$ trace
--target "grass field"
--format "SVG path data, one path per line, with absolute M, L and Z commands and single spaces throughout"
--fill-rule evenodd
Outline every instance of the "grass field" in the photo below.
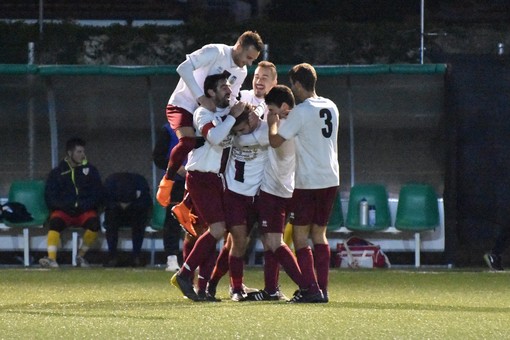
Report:
M 228 299 L 227 279 L 221 280 L 217 295 L 224 300 L 218 303 L 194 303 L 182 298 L 177 289 L 169 284 L 170 274 L 161 269 L 105 269 L 101 268 L 81 269 L 66 267 L 57 270 L 29 269 L 0 269 L 0 339 L 242 339 L 510 339 L 510 275 L 506 273 L 495 273 L 479 270 L 466 271 L 454 270 L 419 271 L 411 270 L 376 270 L 356 271 L 331 269 L 328 304 L 288 304 L 284 302 L 233 302 Z M 263 288 L 262 268 L 251 268 L 246 271 L 245 281 L 249 286 Z M 290 297 L 296 288 L 282 271 L 281 279 L 282 291 Z

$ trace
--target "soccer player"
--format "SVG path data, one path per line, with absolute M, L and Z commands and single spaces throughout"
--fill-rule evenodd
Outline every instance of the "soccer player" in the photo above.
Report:
M 240 93 L 240 100 L 250 104 L 256 108 L 254 112 L 263 119 L 267 111 L 267 107 L 264 101 L 264 97 L 277 83 L 277 72 L 276 67 L 272 62 L 264 61 L 258 62 L 258 64 L 253 77 L 251 90 L 242 90 Z M 221 278 L 228 272 L 229 268 L 228 260 L 232 244 L 231 236 L 228 236 L 224 246 L 221 250 L 216 263 L 213 273 L 209 282 L 210 289 L 214 291 Z M 243 289 L 245 293 L 251 293 L 258 292 L 258 290 L 249 288 L 243 285 Z M 250 119 L 249 124 L 254 127 L 247 130 L 252 130 L 259 125 L 259 121 L 254 121 Z M 253 226 L 248 224 L 248 235 L 250 235 L 249 229 L 250 231 Z M 241 126 L 247 127 L 246 122 L 242 122 Z M 234 292 L 232 288 L 230 292 Z
M 262 239 L 264 247 L 264 276 L 265 286 L 263 290 L 248 295 L 247 299 L 259 301 L 266 300 L 282 300 L 286 298 L 278 289 L 279 265 L 280 263 L 288 275 L 302 290 L 311 289 L 319 292 L 316 282 L 305 282 L 294 254 L 283 239 L 286 216 L 289 212 L 289 203 L 294 187 L 295 153 L 294 139 L 290 138 L 276 148 L 268 148 L 268 163 L 265 167 L 258 203 L 259 223 L 259 230 L 263 234 Z M 273 124 L 274 120 L 279 119 L 278 125 L 284 124 L 286 117 L 295 104 L 294 97 L 291 91 L 287 86 L 280 85 L 275 87 L 264 97 L 269 111 L 267 118 L 269 125 Z
M 339 184 L 339 169 L 337 147 L 337 141 L 339 114 L 338 108 L 331 100 L 318 96 L 315 89 L 317 78 L 316 70 L 310 64 L 304 63 L 294 66 L 289 72 L 290 84 L 296 100 L 299 104 L 290 112 L 284 124 L 278 125 L 278 117 L 269 122 L 269 138 L 272 147 L 279 147 L 287 140 L 297 136 L 296 155 L 295 188 L 292 198 L 294 217 L 293 236 L 296 254 L 301 271 L 307 282 L 312 282 L 316 276 L 318 284 L 322 290 L 322 294 L 318 294 L 311 289 L 298 291 L 290 302 L 328 302 L 327 288 L 330 258 L 330 251 L 326 235 L 326 229 L 327 225 Z M 308 237 L 311 237 L 314 247 L 314 255 L 308 244 Z
M 227 186 L 225 193 L 225 198 L 226 223 L 232 239 L 232 244 L 229 256 L 229 263 L 232 293 L 230 298 L 234 301 L 244 301 L 247 295 L 243 288 L 243 281 L 244 259 L 249 233 L 257 218 L 256 205 L 257 194 L 260 187 L 267 158 L 267 151 L 269 144 L 266 122 L 257 121 L 257 126 L 251 126 L 249 120 L 250 106 L 241 113 L 232 129 L 237 135 L 234 139 L 231 155 L 227 164 L 225 175 Z
M 58 268 L 57 257 L 57 250 L 60 243 L 60 233 L 70 226 L 77 226 L 85 229 L 83 237 L 83 243 L 75 260 L 78 266 L 85 267 L 89 265 L 84 256 L 97 238 L 100 227 L 100 222 L 98 213 L 103 197 L 103 188 L 100 176 L 96 167 L 88 163 L 85 152 L 85 141 L 80 138 L 70 138 L 66 144 L 66 156 L 48 175 L 45 188 L 45 199 L 51 213 L 48 222 L 49 229 L 47 239 L 47 247 L 48 255 L 39 260 L 41 267 Z
M 234 46 L 230 46 L 222 44 L 209 44 L 186 56 L 186 60 L 177 67 L 177 71 L 181 77 L 168 102 L 166 109 L 167 118 L 171 126 L 175 131 L 179 139 L 178 143 L 171 152 L 166 173 L 160 183 L 157 194 L 157 200 L 164 208 L 170 204 L 170 195 L 175 174 L 186 158 L 188 154 L 195 146 L 196 140 L 193 125 L 193 113 L 199 105 L 213 112 L 216 107 L 214 101 L 205 94 L 202 86 L 206 76 L 224 72 L 228 72 L 228 80 L 231 87 L 230 104 L 235 103 L 235 99 L 247 75 L 247 66 L 251 66 L 258 57 L 263 47 L 263 43 L 258 33 L 246 30 L 238 39 Z
M 192 281 L 192 276 L 196 268 L 215 252 L 216 243 L 223 238 L 226 231 L 225 215 L 223 204 L 223 194 L 224 188 L 223 173 L 230 150 L 232 139 L 231 130 L 237 118 L 244 110 L 245 103 L 239 102 L 229 108 L 229 101 L 232 91 L 226 73 L 207 76 L 204 83 L 204 93 L 214 104 L 213 110 L 201 105 L 194 113 L 193 121 L 197 131 L 203 138 L 203 145 L 197 147 L 190 152 L 186 167 L 187 173 L 186 184 L 198 216 L 201 221 L 209 226 L 209 230 L 200 236 L 191 252 L 181 268 L 171 279 L 172 284 L 179 288 L 184 295 L 193 301 L 202 301 L 195 292 Z M 216 301 L 213 297 L 206 301 Z

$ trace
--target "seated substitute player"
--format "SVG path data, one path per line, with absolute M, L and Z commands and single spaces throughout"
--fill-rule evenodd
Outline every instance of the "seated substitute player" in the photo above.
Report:
M 224 184 L 223 179 L 223 174 L 230 150 L 232 140 L 231 129 L 237 117 L 243 112 L 246 103 L 238 102 L 229 109 L 229 99 L 232 92 L 225 73 L 207 76 L 204 83 L 204 92 L 215 104 L 214 110 L 201 106 L 194 112 L 193 119 L 196 130 L 204 139 L 204 144 L 190 152 L 186 167 L 187 173 L 186 184 L 198 216 L 201 221 L 209 226 L 209 230 L 199 237 L 193 249 L 179 271 L 171 278 L 171 283 L 178 287 L 184 295 L 193 301 L 202 301 L 195 292 L 192 281 L 192 276 L 196 268 L 202 264 L 209 257 L 214 256 L 216 243 L 223 238 L 226 231 L 225 215 L 223 201 Z M 217 301 L 212 296 L 205 301 Z
M 143 265 L 140 255 L 145 233 L 145 229 L 150 218 L 150 214 L 152 206 L 152 200 L 149 187 L 147 180 L 141 175 L 136 173 L 122 172 L 111 174 L 107 177 L 104 184 L 105 190 L 105 217 L 104 226 L 106 230 L 105 234 L 107 242 L 110 259 L 103 265 L 107 267 L 115 267 L 120 265 L 117 250 L 119 229 L 123 227 L 127 227 L 131 228 L 132 242 L 132 249 L 131 266 L 138 267 Z
M 47 178 L 45 189 L 45 199 L 50 211 L 50 216 L 47 224 L 49 228 L 47 239 L 47 244 L 48 256 L 39 260 L 41 267 L 58 268 L 57 255 L 58 246 L 60 242 L 60 233 L 69 226 L 82 227 L 85 231 L 82 244 L 75 260 L 78 266 L 85 267 L 90 266 L 84 257 L 88 250 L 96 240 L 100 226 L 98 211 L 102 204 L 103 196 L 103 187 L 98 170 L 87 161 L 85 151 L 85 141 L 79 138 L 70 138 L 66 144 L 66 156 L 56 168 L 52 169 Z

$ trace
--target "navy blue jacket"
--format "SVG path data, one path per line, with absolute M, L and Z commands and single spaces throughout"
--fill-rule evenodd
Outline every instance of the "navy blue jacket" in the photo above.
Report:
M 140 174 L 125 172 L 121 172 L 115 173 L 106 178 L 104 185 L 106 191 L 105 200 L 105 209 L 112 209 L 116 207 L 119 202 L 126 203 L 131 203 L 130 207 L 142 209 L 149 209 L 152 205 L 152 200 L 149 186 L 146 179 Z
M 61 210 L 70 215 L 75 216 L 89 210 L 98 210 L 102 204 L 104 191 L 98 170 L 92 165 L 87 163 L 73 168 L 68 164 L 66 160 L 62 160 L 57 167 L 52 170 L 49 174 L 46 182 L 45 193 L 45 200 L 50 210 Z

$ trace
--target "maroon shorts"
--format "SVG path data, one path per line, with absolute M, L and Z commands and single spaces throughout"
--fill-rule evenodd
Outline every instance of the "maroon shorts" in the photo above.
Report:
M 67 227 L 73 226 L 74 227 L 83 227 L 86 222 L 92 218 L 98 219 L 98 215 L 96 211 L 92 210 L 86 211 L 79 215 L 75 216 L 71 216 L 64 212 L 60 210 L 55 210 L 50 214 L 50 219 L 57 218 L 62 219 L 65 223 Z
M 166 108 L 166 113 L 167 119 L 172 129 L 175 130 L 182 127 L 193 127 L 193 114 L 183 108 L 168 104 Z
M 257 220 L 257 196 L 245 196 L 234 192 L 227 189 L 225 192 L 224 200 L 226 216 L 226 223 L 229 230 L 232 226 L 241 225 L 246 225 L 248 229 L 248 233 L 250 232 L 254 224 Z
M 259 231 L 262 233 L 283 233 L 286 222 L 286 213 L 290 202 L 290 198 L 284 198 L 261 191 L 259 196 L 258 203 L 259 225 Z
M 337 192 L 338 186 L 333 187 L 318 189 L 295 189 L 293 193 L 292 202 L 292 210 L 294 213 L 294 225 L 306 225 L 315 224 L 321 226 L 327 226 Z
M 222 178 L 216 173 L 193 171 L 188 171 L 186 178 L 187 189 L 191 197 L 195 211 L 202 222 L 208 225 L 218 222 L 225 222 L 224 203 L 224 188 Z

